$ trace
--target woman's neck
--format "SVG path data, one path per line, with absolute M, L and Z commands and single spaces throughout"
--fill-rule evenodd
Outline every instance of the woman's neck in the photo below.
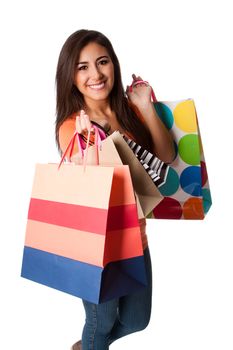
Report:
M 108 116 L 111 116 L 112 112 L 109 101 L 99 101 L 87 100 L 89 101 L 85 101 L 85 105 L 84 109 L 87 115 L 91 116 L 95 116 L 95 118 L 103 118 L 104 116 L 105 120 Z
M 96 101 L 90 100 L 92 101 L 84 101 L 86 102 L 86 106 L 84 108 L 85 111 L 90 118 L 90 120 L 95 122 L 104 128 L 106 132 L 111 133 L 116 130 L 123 132 L 123 130 L 117 120 L 116 114 L 110 107 L 109 101 Z

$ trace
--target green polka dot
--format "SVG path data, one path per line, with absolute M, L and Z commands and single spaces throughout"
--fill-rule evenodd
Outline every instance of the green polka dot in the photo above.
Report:
M 174 121 L 174 118 L 172 112 L 168 106 L 163 103 L 159 102 L 155 103 L 154 102 L 154 107 L 159 117 L 165 125 L 168 128 L 166 129 L 171 129 L 173 125 Z
M 178 190 L 179 186 L 179 176 L 175 170 L 171 167 L 170 166 L 168 173 L 166 183 L 160 187 L 159 188 L 160 193 L 164 196 L 170 196 L 172 195 Z
M 198 139 L 198 135 L 190 134 L 188 134 L 181 138 L 178 145 L 178 152 L 182 160 L 186 163 L 192 165 L 199 165 L 200 163 L 200 151 Z

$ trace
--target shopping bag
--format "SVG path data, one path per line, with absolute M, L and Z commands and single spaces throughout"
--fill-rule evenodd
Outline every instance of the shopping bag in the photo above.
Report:
M 36 167 L 32 192 L 29 208 L 21 276 L 31 280 L 98 304 L 139 290 L 147 285 L 146 275 L 140 230 L 134 193 L 128 165 L 105 166 L 85 165 L 85 171 L 83 165 L 77 165 L 70 163 L 65 163 L 58 169 L 58 164 L 37 164 Z
M 142 146 L 138 144 L 133 140 L 124 135 L 123 137 L 126 142 L 136 157 L 142 165 L 143 167 L 151 178 L 156 187 L 159 187 L 166 183 L 167 176 L 169 169 L 169 165 L 164 162 L 147 150 L 142 147 Z
M 159 183 L 161 180 L 162 166 L 158 167 L 157 172 L 155 177 L 155 170 L 152 176 L 152 170 L 149 174 L 148 170 L 141 161 L 137 153 L 135 155 L 134 149 L 131 149 L 132 144 L 133 146 L 134 141 L 129 139 L 125 136 L 121 135 L 119 131 L 114 131 L 107 139 L 102 142 L 103 146 L 109 139 L 113 140 L 115 146 L 123 164 L 129 165 L 134 190 L 138 198 L 143 213 L 143 217 L 146 217 L 153 209 L 156 206 L 162 201 L 163 197 L 155 185 L 155 183 Z
M 155 110 L 170 132 L 174 140 L 176 151 L 176 157 L 173 162 L 169 165 L 169 170 L 165 184 L 158 188 L 164 199 L 155 207 L 149 217 L 160 219 L 204 219 L 212 203 L 206 164 L 203 149 L 200 131 L 194 101 L 190 99 L 173 102 L 158 102 L 154 103 Z
M 159 203 L 147 217 L 161 219 L 204 219 L 212 203 L 211 195 L 210 191 L 206 164 L 203 149 L 201 137 L 195 105 L 193 100 L 189 99 L 172 102 L 158 102 L 152 88 L 151 89 L 151 96 L 154 107 L 158 115 L 170 132 L 174 140 L 174 144 L 176 149 L 176 157 L 169 166 L 165 183 L 158 187 L 160 193 L 164 196 L 163 200 Z M 130 85 L 130 91 L 135 86 L 139 84 L 144 84 L 148 85 L 148 82 L 137 79 Z M 131 147 L 135 153 L 138 145 Z M 146 160 L 148 170 L 150 170 L 150 165 Z
M 153 209 L 157 205 L 162 201 L 163 197 L 155 185 L 162 182 L 162 172 L 164 172 L 163 166 L 158 166 L 157 172 L 160 176 L 156 175 L 156 179 L 148 173 L 148 171 L 131 149 L 125 140 L 129 140 L 118 131 L 115 131 L 101 142 L 101 149 L 98 153 L 98 164 L 108 166 L 120 165 L 124 164 L 129 166 L 132 181 L 137 203 L 138 215 L 140 219 L 146 217 Z M 88 147 L 88 154 L 86 160 L 86 164 L 96 164 L 96 145 Z M 77 162 L 80 156 L 77 154 L 72 156 L 72 161 Z M 98 134 L 99 128 L 95 124 L 94 128 Z M 160 161 L 158 162 L 164 164 L 164 163 Z M 163 184 L 164 182 L 164 176 L 163 178 Z M 129 144 L 131 145 L 133 141 Z

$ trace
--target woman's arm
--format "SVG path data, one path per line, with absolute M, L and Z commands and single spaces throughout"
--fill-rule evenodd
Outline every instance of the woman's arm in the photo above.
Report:
M 131 102 L 136 108 L 143 118 L 151 134 L 153 142 L 153 147 L 155 155 L 163 161 L 167 163 L 171 163 L 175 156 L 175 149 L 173 140 L 169 132 L 166 127 L 160 119 L 157 114 L 154 107 L 153 102 L 151 102 L 151 86 L 144 84 L 141 84 L 134 86 L 131 92 L 128 86 L 127 88 L 127 95 Z M 142 80 L 141 77 L 136 78 L 134 74 L 133 77 L 134 81 L 138 80 Z
M 151 134 L 153 142 L 153 146 L 154 151 L 158 158 L 159 158 L 166 163 L 171 163 L 175 156 L 175 152 L 174 143 L 172 138 L 168 130 L 161 120 L 158 116 L 156 112 L 152 102 L 151 102 L 144 106 L 138 106 L 139 111 L 143 117 L 144 120 Z

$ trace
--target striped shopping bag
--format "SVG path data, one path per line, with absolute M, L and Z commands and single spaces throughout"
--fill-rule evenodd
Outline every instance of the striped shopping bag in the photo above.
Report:
M 156 187 L 158 187 L 158 188 L 166 183 L 167 177 L 169 170 L 169 165 L 164 162 L 147 150 L 142 147 L 142 146 L 138 144 L 133 140 L 129 138 L 125 135 L 122 136 L 134 154 L 148 174 L 152 180 Z
M 76 165 L 69 163 L 64 163 L 59 170 L 57 164 L 37 164 L 29 208 L 21 276 L 28 279 L 70 294 L 94 303 L 100 303 L 118 297 L 129 294 L 146 286 L 146 276 L 140 230 L 134 193 L 129 169 L 127 165 L 105 166 L 86 165 L 85 172 L 82 165 Z

